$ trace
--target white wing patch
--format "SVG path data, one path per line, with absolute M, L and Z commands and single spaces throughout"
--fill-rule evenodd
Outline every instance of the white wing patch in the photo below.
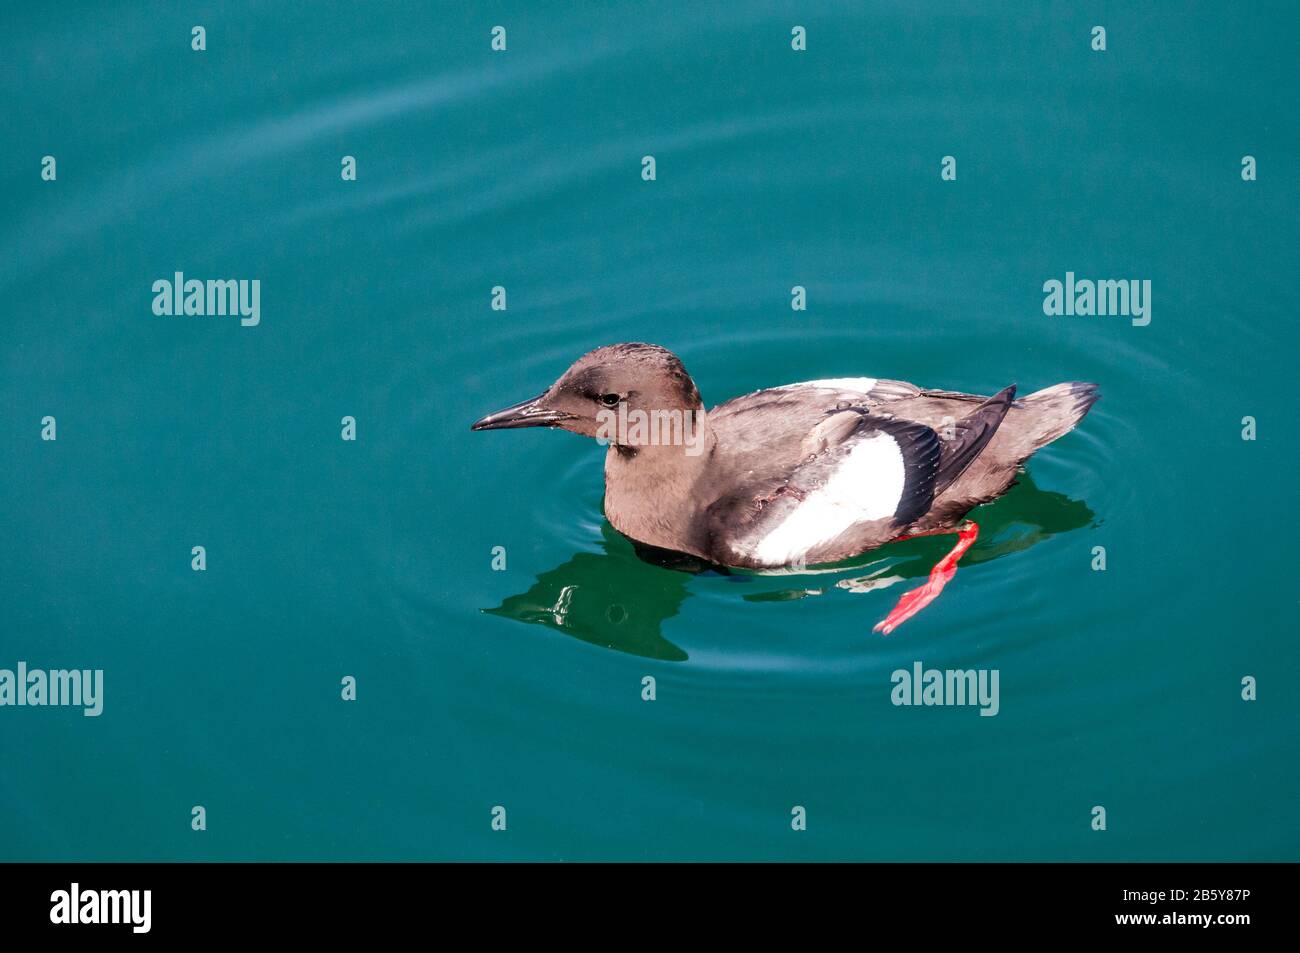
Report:
M 860 393 L 864 395 L 869 393 L 879 381 L 874 378 L 861 377 L 857 378 L 846 378 L 824 379 L 790 384 L 775 388 L 776 390 L 809 389 L 830 389 L 839 391 Z
M 810 494 L 755 546 L 753 556 L 766 565 L 777 566 L 792 563 L 818 545 L 829 542 L 854 525 L 894 515 L 903 493 L 905 480 L 905 463 L 897 442 L 887 433 L 877 433 L 856 443 L 843 459 L 824 485 Z

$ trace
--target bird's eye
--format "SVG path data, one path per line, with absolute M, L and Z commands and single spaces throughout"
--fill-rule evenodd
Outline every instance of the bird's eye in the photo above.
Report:
M 610 393 L 608 394 L 604 394 L 599 397 L 599 401 L 605 406 L 611 408 L 617 406 L 621 399 L 619 394 Z

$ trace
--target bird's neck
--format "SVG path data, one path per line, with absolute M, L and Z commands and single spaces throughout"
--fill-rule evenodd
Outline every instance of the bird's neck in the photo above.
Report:
M 611 444 L 607 453 L 605 467 L 605 513 L 612 525 L 622 533 L 640 542 L 662 548 L 687 552 L 704 557 L 707 553 L 693 542 L 700 529 L 699 511 L 709 503 L 708 494 L 700 492 L 699 482 L 709 473 L 718 441 L 702 408 L 695 414 L 697 430 L 688 431 L 683 442 L 631 446 Z

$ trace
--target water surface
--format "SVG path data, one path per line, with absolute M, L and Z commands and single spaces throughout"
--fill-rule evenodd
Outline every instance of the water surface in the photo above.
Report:
M 0 664 L 104 669 L 104 715 L 61 709 L 0 709 L 0 859 L 1296 859 L 1300 854 L 1295 559 L 1296 78 L 1294 5 L 854 4 L 548 4 L 244 2 L 190 11 L 163 3 L 6 12 L 0 287 L 6 307 L 0 342 Z M 827 574 L 691 574 L 645 562 L 601 517 L 601 449 L 568 433 L 469 433 L 472 419 L 541 390 L 584 350 L 620 340 L 650 340 L 679 352 L 710 405 L 765 385 L 862 374 L 980 393 L 1095 380 L 1104 396 L 1080 429 L 1041 452 L 1007 497 L 974 513 L 984 531 L 940 600 L 886 639 L 870 629 L 947 548 L 947 539 L 900 543 Z M 175 273 L 261 280 L 261 322 L 153 315 L 151 283 Z M 924 665 L 1000 671 L 1000 713 L 890 705 L 891 672 Z M 1152 320 L 1043 316 L 1043 282 L 1066 275 L 1152 280 Z M 508 27 L 508 51 L 490 51 L 494 24 Z M 1108 27 L 1107 52 L 1088 47 L 1096 22 Z M 790 50 L 794 24 L 808 27 L 808 51 Z M 1241 180 L 1244 154 L 1258 157 L 1259 181 Z M 194 23 L 207 27 L 207 51 L 189 49 Z M 1242 677 L 1258 678 L 1259 700 L 1241 701 Z M 58 441 L 39 439 L 43 416 L 57 417 Z M 357 181 L 340 179 L 341 156 L 357 157 Z M 191 806 L 207 808 L 208 830 L 191 831 Z M 790 310 L 792 286 L 807 288 L 807 312 Z M 942 156 L 957 157 L 957 181 L 940 180 Z M 357 701 L 340 701 L 342 676 L 357 678 Z M 208 570 L 190 570 L 193 545 L 206 546 Z M 358 440 L 339 439 L 343 415 L 356 417 Z M 808 830 L 791 831 L 792 806 L 807 808 Z M 57 181 L 39 178 L 45 154 L 57 157 Z M 1093 806 L 1107 808 L 1108 830 L 1090 830 Z M 657 181 L 641 180 L 642 156 L 656 156 Z M 1257 418 L 1258 440 L 1242 441 L 1242 417 Z M 489 827 L 495 805 L 508 809 L 507 831 Z M 507 311 L 489 309 L 496 285 L 507 288 Z

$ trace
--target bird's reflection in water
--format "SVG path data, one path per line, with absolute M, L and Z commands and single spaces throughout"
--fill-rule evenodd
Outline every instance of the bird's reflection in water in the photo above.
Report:
M 688 594 L 687 585 L 693 574 L 708 570 L 706 565 L 677 554 L 638 550 L 606 523 L 602 527 L 602 553 L 580 552 L 559 567 L 541 573 L 527 592 L 507 598 L 499 607 L 483 611 L 517 620 L 544 625 L 590 643 L 648 658 L 670 661 L 686 661 L 687 653 L 661 636 L 661 623 L 676 614 Z
M 797 585 L 786 584 L 743 594 L 748 601 L 783 601 L 838 591 L 863 592 L 883 588 L 899 581 L 926 576 L 934 562 L 951 544 L 947 537 L 926 537 L 890 545 L 843 564 L 785 576 L 742 572 L 731 574 L 689 556 L 634 545 L 606 523 L 602 527 L 602 553 L 580 552 L 556 568 L 541 573 L 529 589 L 484 612 L 520 621 L 543 625 L 592 644 L 643 657 L 668 661 L 686 661 L 688 653 L 662 636 L 662 623 L 679 612 L 693 576 L 704 573 L 722 574 L 746 587 L 797 580 Z M 1088 526 L 1095 516 L 1084 502 L 1037 488 L 1027 473 L 1022 473 L 1019 482 L 1000 501 L 972 512 L 981 528 L 979 540 L 962 561 L 965 567 L 1024 550 L 1053 535 Z

